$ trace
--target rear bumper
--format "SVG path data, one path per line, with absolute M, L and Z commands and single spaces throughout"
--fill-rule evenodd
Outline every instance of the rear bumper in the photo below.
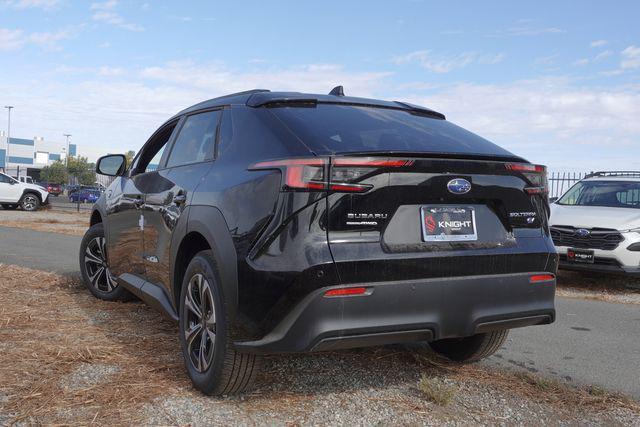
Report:
M 533 273 L 490 275 L 391 282 L 379 282 L 372 285 L 349 285 L 369 287 L 369 295 L 327 298 L 322 295 L 331 287 L 316 290 L 300 302 L 273 330 L 260 340 L 234 343 L 238 350 L 258 353 L 305 352 L 389 344 L 403 342 L 426 341 L 448 338 L 469 336 L 478 333 L 510 328 L 551 323 L 555 320 L 554 298 L 555 294 L 555 280 L 533 284 L 528 280 Z

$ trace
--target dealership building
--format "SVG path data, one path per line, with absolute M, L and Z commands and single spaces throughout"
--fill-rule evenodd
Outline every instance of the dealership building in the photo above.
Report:
M 15 177 L 20 176 L 30 176 L 35 180 L 39 180 L 40 176 L 40 170 L 58 160 L 65 160 L 67 151 L 66 142 L 57 142 L 38 137 L 31 139 L 7 137 L 5 132 L 0 132 L 0 171 Z M 71 157 L 76 155 L 76 144 L 69 144 L 68 150 Z

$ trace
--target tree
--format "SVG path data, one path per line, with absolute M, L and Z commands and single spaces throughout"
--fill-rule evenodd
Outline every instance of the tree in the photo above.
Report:
M 64 163 L 58 160 L 50 165 L 43 167 L 40 174 L 42 181 L 47 182 L 58 184 L 63 184 L 68 182 L 68 175 L 67 170 Z
M 89 169 L 89 165 L 87 157 L 79 156 L 75 157 L 69 156 L 67 163 L 67 169 L 69 174 L 79 178 L 83 173 Z
M 78 182 L 83 185 L 91 185 L 96 182 L 96 175 L 94 171 L 96 165 L 89 163 L 87 157 L 78 156 L 76 157 L 71 157 L 71 155 L 68 159 L 68 163 L 67 168 L 69 174 L 77 178 Z
M 125 154 L 127 165 L 128 166 L 130 166 L 132 163 L 135 156 L 135 151 L 131 150 L 130 150 L 125 153 Z
M 93 169 L 87 169 L 79 175 L 77 175 L 77 178 L 80 184 L 85 185 L 93 185 L 96 181 L 96 175 Z

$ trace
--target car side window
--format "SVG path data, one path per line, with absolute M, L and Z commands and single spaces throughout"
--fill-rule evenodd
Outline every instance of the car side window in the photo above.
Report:
M 217 110 L 191 115 L 187 117 L 177 137 L 167 161 L 167 167 L 175 166 L 200 162 L 212 159 L 217 133 L 219 118 L 220 120 L 221 110 Z
M 11 178 L 3 174 L 0 174 L 0 183 L 8 183 L 12 182 Z
M 160 130 L 143 148 L 140 154 L 136 158 L 133 163 L 132 170 L 132 175 L 154 171 L 161 165 L 161 160 L 170 140 L 174 130 L 178 122 L 176 121 Z

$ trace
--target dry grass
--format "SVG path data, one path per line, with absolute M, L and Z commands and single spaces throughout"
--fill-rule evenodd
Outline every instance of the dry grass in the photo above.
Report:
M 175 327 L 139 303 L 108 303 L 95 300 L 77 281 L 71 281 L 52 274 L 3 265 L 0 274 L 0 289 L 2 296 L 0 307 L 0 391 L 9 400 L 1 412 L 13 413 L 13 422 L 20 421 L 49 424 L 92 421 L 102 423 L 124 424 L 137 421 L 136 416 L 143 405 L 164 392 L 189 387 L 178 350 Z M 87 364 L 103 366 L 117 366 L 120 370 L 102 381 L 80 389 L 68 386 L 68 377 Z
M 588 299 L 619 303 L 634 304 L 640 304 L 640 279 L 631 278 L 622 276 L 606 275 L 594 273 L 571 272 L 571 271 L 560 270 L 558 273 L 558 280 L 557 295 L 564 297 Z
M 90 212 L 69 212 L 50 210 L 42 210 L 35 212 L 26 212 L 18 210 L 0 210 L 0 225 L 9 227 L 33 230 L 38 231 L 58 233 L 78 236 L 82 236 L 89 226 Z
M 431 377 L 423 373 L 418 383 L 418 388 L 423 395 L 429 400 L 441 406 L 445 406 L 449 405 L 456 395 L 457 391 L 456 387 L 446 383 L 441 377 Z
M 433 353 L 424 352 L 415 356 L 431 376 L 444 375 L 451 379 L 463 382 L 473 381 L 488 387 L 500 389 L 533 401 L 546 403 L 556 408 L 569 412 L 586 409 L 598 411 L 605 411 L 614 407 L 623 408 L 636 412 L 640 415 L 640 403 L 628 397 L 618 393 L 612 393 L 596 386 L 575 387 L 566 383 L 525 372 L 490 369 L 477 365 L 460 365 L 449 362 Z

